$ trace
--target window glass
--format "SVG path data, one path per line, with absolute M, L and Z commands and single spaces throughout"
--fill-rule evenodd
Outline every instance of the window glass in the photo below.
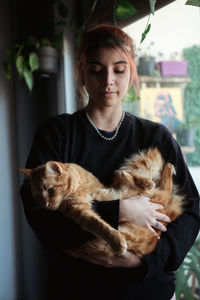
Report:
M 200 44 L 199 37 L 200 27 L 199 8 L 194 6 L 185 5 L 186 0 L 177 0 L 157 11 L 150 21 L 151 25 L 151 29 L 143 43 L 140 45 L 141 34 L 146 26 L 148 17 L 142 19 L 124 28 L 125 31 L 132 37 L 135 42 L 137 51 L 137 64 L 139 76 L 139 94 L 137 98 L 132 88 L 127 96 L 123 101 L 123 108 L 128 111 L 140 117 L 146 118 L 164 124 L 171 132 L 181 147 L 187 164 L 198 189 L 200 192 Z M 176 274 L 176 295 L 177 299 L 200 299 L 200 238 L 197 238 L 196 242 L 189 252 L 186 258 Z

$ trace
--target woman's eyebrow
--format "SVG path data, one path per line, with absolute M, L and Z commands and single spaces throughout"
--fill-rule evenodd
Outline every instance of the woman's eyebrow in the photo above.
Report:
M 119 61 L 114 63 L 115 65 L 118 64 L 128 64 L 127 61 Z
M 104 64 L 98 61 L 94 61 L 96 60 L 87 62 L 87 64 L 93 64 L 102 65 Z M 115 64 L 113 65 L 124 64 L 129 64 L 125 61 L 118 61 L 112 64 Z

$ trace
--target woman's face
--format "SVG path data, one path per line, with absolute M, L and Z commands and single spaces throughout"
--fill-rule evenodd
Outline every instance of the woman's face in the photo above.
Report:
M 127 92 L 129 87 L 130 75 L 130 69 L 128 61 L 126 57 L 116 49 L 109 47 L 101 47 L 88 56 L 84 73 L 84 83 L 87 91 L 89 95 L 89 101 L 98 106 L 103 107 L 107 107 L 121 105 L 121 100 Z

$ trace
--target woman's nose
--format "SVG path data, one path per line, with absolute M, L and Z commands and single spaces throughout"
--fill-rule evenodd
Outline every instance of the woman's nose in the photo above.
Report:
M 114 82 L 114 75 L 112 71 L 107 70 L 106 72 L 105 70 L 104 79 L 104 86 L 112 86 Z

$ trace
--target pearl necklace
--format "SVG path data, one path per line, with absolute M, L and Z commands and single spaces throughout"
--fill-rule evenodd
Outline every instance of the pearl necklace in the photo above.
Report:
M 86 111 L 85 112 L 87 117 L 90 123 L 96 131 L 101 138 L 105 140 L 110 141 L 114 140 L 117 136 L 118 132 L 123 121 L 125 116 L 125 112 L 123 110 L 122 115 L 122 117 L 117 128 L 116 129 L 114 135 L 111 137 L 107 137 L 102 134 L 93 122 Z

